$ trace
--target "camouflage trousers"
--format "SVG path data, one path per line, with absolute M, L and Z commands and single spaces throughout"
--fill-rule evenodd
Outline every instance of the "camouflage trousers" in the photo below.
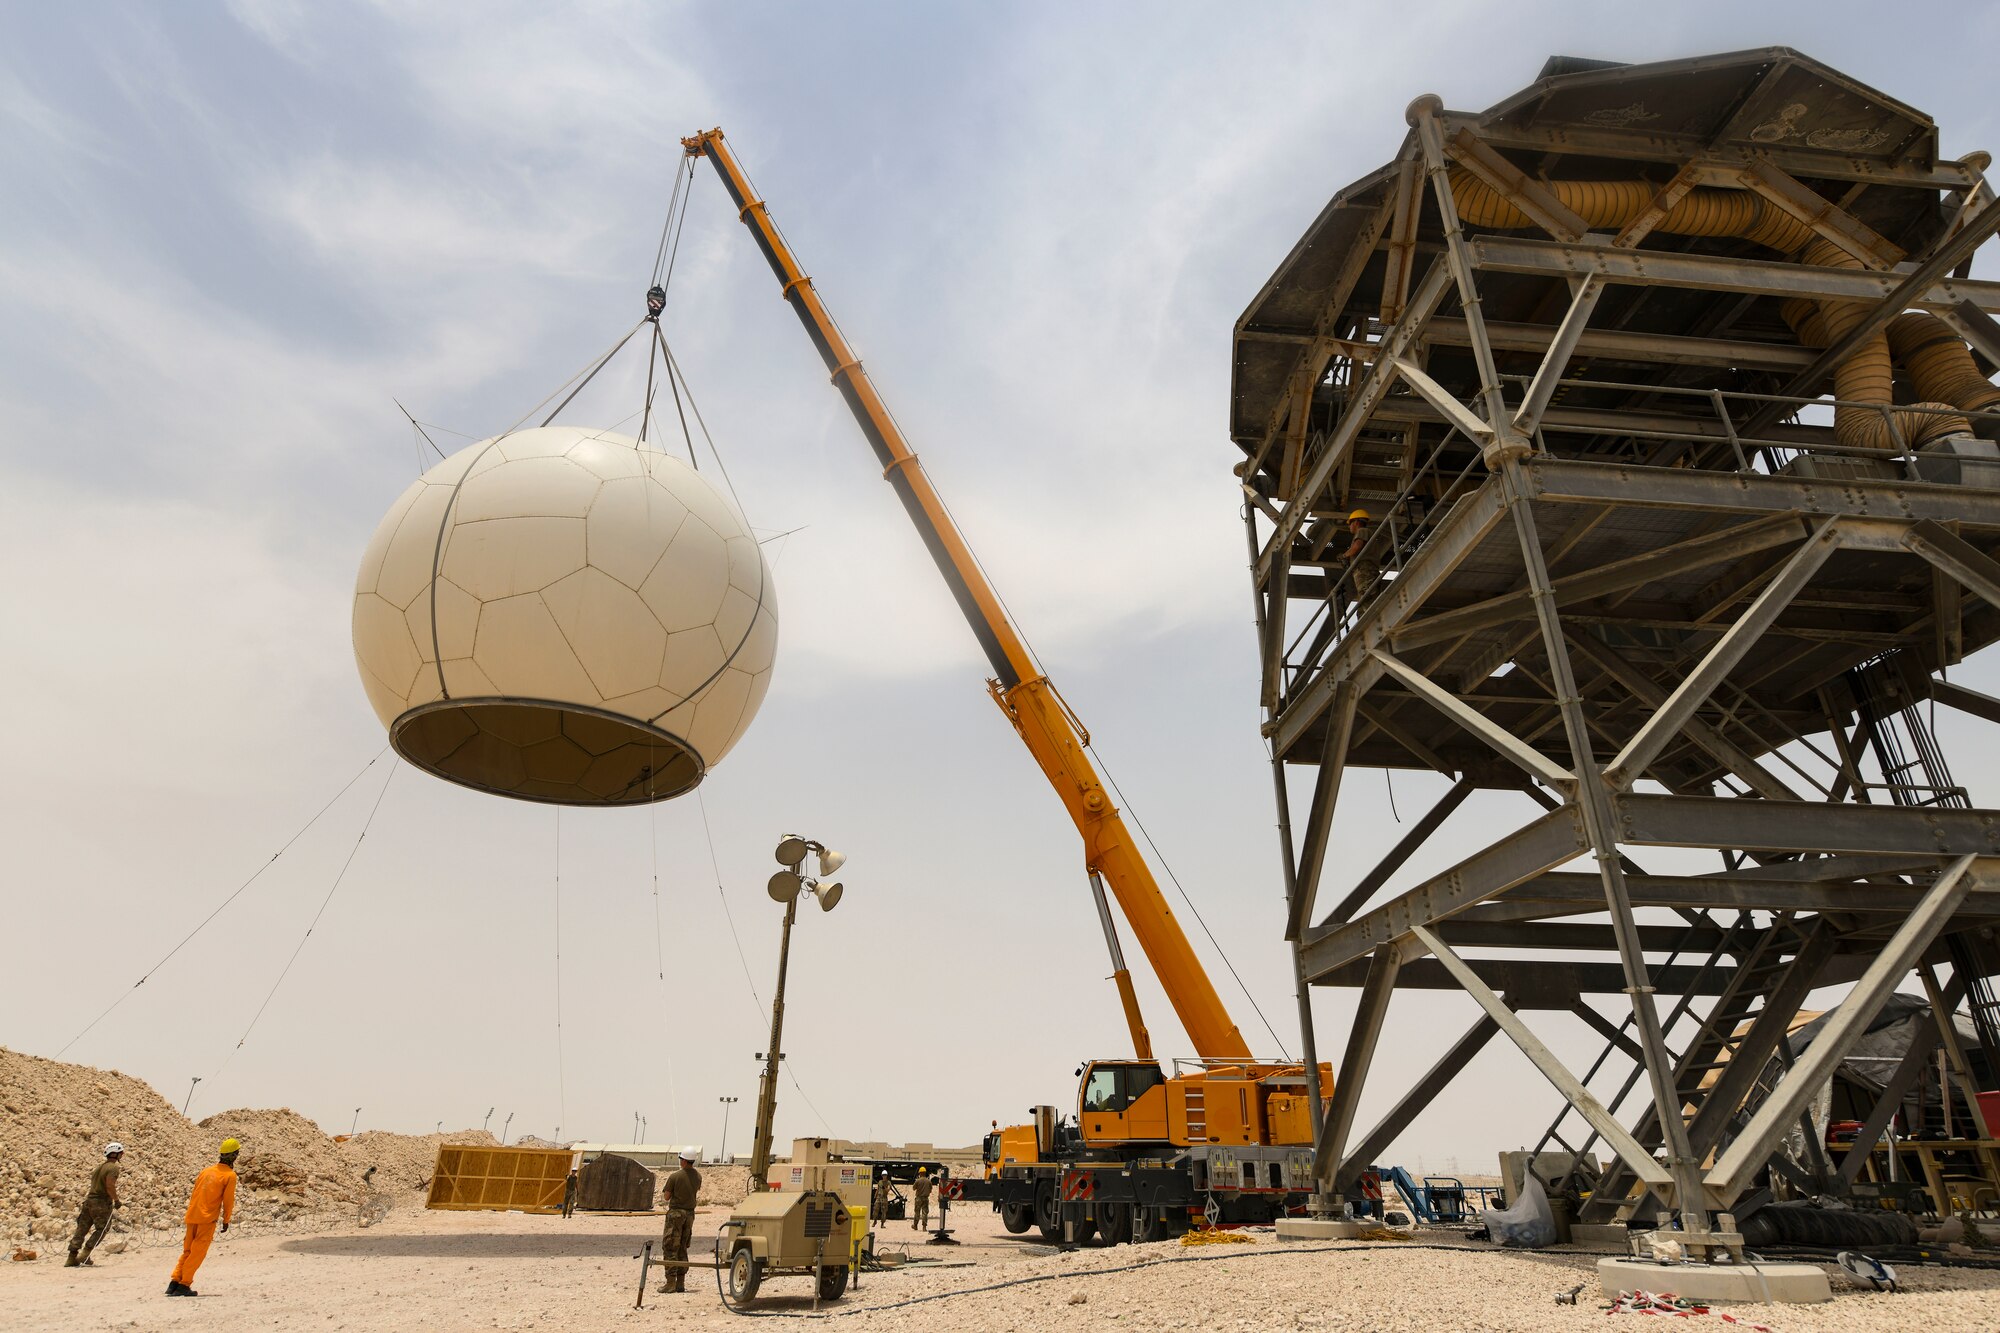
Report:
M 98 1228 L 108 1223 L 113 1208 L 108 1199 L 87 1199 L 82 1205 L 78 1216 L 75 1230 L 68 1247 L 68 1253 L 71 1258 L 88 1257 L 96 1243 Z
M 683 1261 L 687 1260 L 694 1216 L 690 1210 L 668 1209 L 665 1216 L 661 1247 L 661 1259 L 665 1261 Z M 683 1266 L 671 1266 L 664 1271 L 662 1289 L 668 1292 L 684 1292 L 687 1269 Z

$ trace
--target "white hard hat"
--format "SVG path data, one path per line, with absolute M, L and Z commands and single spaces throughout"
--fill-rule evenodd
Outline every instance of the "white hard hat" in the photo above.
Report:
M 683 1146 L 678 1151 L 678 1156 L 681 1160 L 692 1161 L 698 1161 L 700 1150 L 698 1145 Z
M 122 1154 L 125 1150 L 122 1143 L 114 1141 L 107 1144 L 104 1151 L 106 1156 L 110 1156 L 116 1154 Z

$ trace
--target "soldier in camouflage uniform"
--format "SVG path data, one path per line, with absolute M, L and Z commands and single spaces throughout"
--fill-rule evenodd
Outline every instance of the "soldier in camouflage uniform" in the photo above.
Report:
M 92 1172 L 89 1191 L 80 1209 L 75 1230 L 69 1245 L 66 1266 L 95 1266 L 90 1254 L 107 1230 L 113 1209 L 119 1208 L 118 1180 L 122 1170 L 123 1145 L 112 1141 L 106 1146 L 104 1159 Z
M 686 1267 L 695 1209 L 702 1178 L 694 1165 L 694 1149 L 682 1149 L 678 1168 L 667 1176 L 664 1188 L 666 1207 L 660 1258 L 669 1262 L 660 1291 L 664 1293 L 680 1293 L 685 1291 Z

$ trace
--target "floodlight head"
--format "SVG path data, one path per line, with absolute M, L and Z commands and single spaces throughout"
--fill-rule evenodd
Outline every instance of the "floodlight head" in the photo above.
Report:
M 795 899 L 803 886 L 803 881 L 794 871 L 782 870 L 773 874 L 767 883 L 767 892 L 773 900 L 782 903 L 790 903 Z
M 824 876 L 833 874 L 844 864 L 847 858 L 845 854 L 822 847 L 817 854 L 818 874 Z
M 809 849 L 807 841 L 794 835 L 786 835 L 776 847 L 775 856 L 779 864 L 789 867 L 797 867 L 804 859 Z
M 814 892 L 818 897 L 822 911 L 830 911 L 836 906 L 844 891 L 844 884 L 836 883 L 830 886 L 815 886 Z

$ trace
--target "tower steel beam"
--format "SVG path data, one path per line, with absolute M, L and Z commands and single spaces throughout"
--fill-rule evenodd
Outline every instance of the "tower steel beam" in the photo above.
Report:
M 1906 976 L 1967 892 L 1975 857 L 1960 858 L 1943 874 L 1884 948 L 1814 1040 L 1707 1173 L 1705 1184 L 1719 1198 L 1733 1198 L 1765 1159 L 1774 1140 L 1787 1131 L 1874 1018 L 1896 985 Z
M 1315 1144 L 1315 1168 L 1321 1193 L 1332 1192 L 1335 1170 L 1342 1158 L 1368 1072 L 1371 1067 L 1402 958 L 1394 944 L 1378 949 L 1372 956 L 1330 1103 Z
M 1640 1046 L 1657 1106 L 1675 1105 L 1672 1071 L 1637 926 L 1626 889 L 1607 781 L 1618 786 L 1616 778 L 1600 773 L 1551 588 L 1550 577 L 1532 506 L 1524 502 L 1519 460 L 1532 450 L 1509 417 L 1493 354 L 1484 337 L 1482 297 L 1444 162 L 1436 99 L 1420 99 L 1412 105 L 1416 129 L 1431 174 L 1433 194 L 1472 338 L 1484 414 L 1494 433 L 1483 459 L 1501 488 L 1515 528 L 1525 574 L 1570 751 L 1573 791 L 1602 881 Z M 1697 1161 L 1679 1116 L 1663 1115 L 1668 1166 L 1663 1171 L 1580 1083 L 1571 1086 L 1566 1072 L 1543 1062 L 1509 1025 L 1518 1022 L 1509 1011 L 1506 1018 L 1489 1008 L 1496 1021 L 1536 1062 L 1633 1172 L 1650 1184 L 1670 1184 L 1689 1244 L 1700 1254 L 1711 1240 Z M 1420 926 L 1413 933 L 1458 976 L 1447 947 Z
M 1338 1167 L 1337 1188 L 1348 1189 L 1367 1166 L 1378 1160 L 1394 1140 L 1421 1114 L 1501 1029 L 1489 1014 L 1482 1016 L 1425 1074 L 1415 1081 L 1382 1120 L 1357 1142 Z M 1502 996 L 1502 1004 L 1510 1004 L 1508 997 Z

